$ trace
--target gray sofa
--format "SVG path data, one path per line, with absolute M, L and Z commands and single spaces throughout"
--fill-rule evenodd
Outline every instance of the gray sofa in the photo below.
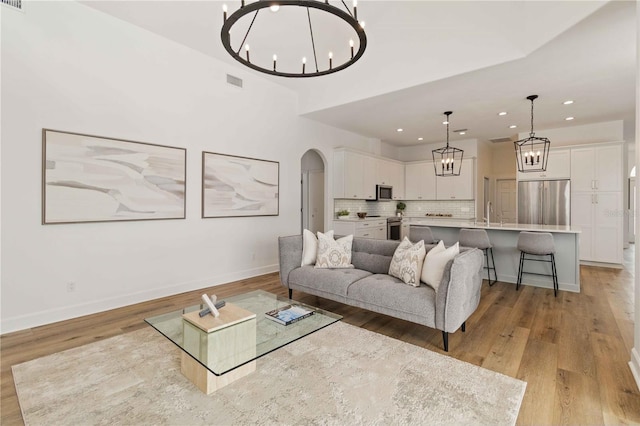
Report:
M 483 269 L 483 255 L 481 250 L 461 248 L 461 252 L 447 264 L 438 292 L 423 283 L 417 288 L 387 274 L 395 249 L 399 245 L 399 241 L 354 238 L 352 248 L 352 259 L 353 269 L 317 269 L 312 266 L 301 266 L 303 244 L 301 235 L 279 237 L 279 255 L 280 277 L 282 285 L 289 290 L 289 298 L 292 298 L 292 289 L 298 291 L 373 311 L 437 329 L 442 331 L 445 351 L 448 351 L 448 333 L 454 332 L 460 328 L 465 332 L 465 322 L 478 306 L 482 282 L 481 273 Z M 431 244 L 425 244 L 427 251 L 435 246 Z

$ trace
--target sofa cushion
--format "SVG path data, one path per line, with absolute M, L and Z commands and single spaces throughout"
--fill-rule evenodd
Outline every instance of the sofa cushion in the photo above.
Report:
M 404 283 L 412 285 L 416 287 L 420 285 L 420 280 L 421 272 L 426 252 L 424 245 L 424 241 L 421 240 L 413 245 L 406 236 L 396 250 L 393 256 L 389 271 L 389 275 L 401 279 Z
M 435 252 L 436 248 L 429 252 L 425 258 L 422 274 L 422 280 L 437 292 L 447 265 L 449 261 L 459 254 L 459 244 L 457 243 L 443 251 Z
M 391 261 L 399 242 L 392 240 L 379 240 L 363 238 L 354 238 L 352 249 L 352 262 L 355 268 L 365 270 L 377 274 L 388 274 Z
M 336 294 L 342 296 L 346 296 L 349 285 L 358 280 L 359 280 L 372 274 L 367 271 L 356 269 L 318 269 L 311 266 L 304 266 L 291 271 L 289 275 L 289 286 L 294 285 L 298 287 L 315 288 L 322 289 L 324 292 Z
M 303 233 L 303 246 L 302 259 L 301 266 L 314 265 L 316 262 L 318 247 L 318 239 L 314 233 L 304 228 Z M 327 232 L 324 234 L 332 238 L 335 231 L 331 230 Z
M 368 309 L 389 314 L 401 318 L 415 321 L 415 317 L 425 318 L 427 323 L 435 323 L 435 290 L 423 284 L 418 287 L 408 286 L 398 279 L 384 274 L 374 274 L 351 284 L 348 289 L 347 298 L 361 302 L 359 306 L 369 305 Z M 408 315 L 398 315 L 393 312 L 403 313 Z M 419 321 L 420 324 L 426 321 Z
M 329 236 L 318 231 L 318 250 L 315 268 L 351 268 L 355 267 L 351 263 L 353 235 L 351 235 L 334 240 L 332 236 Z

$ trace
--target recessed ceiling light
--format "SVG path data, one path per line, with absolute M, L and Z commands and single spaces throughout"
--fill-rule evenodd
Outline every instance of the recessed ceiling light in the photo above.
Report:
M 499 116 L 503 116 L 507 115 L 507 112 L 506 112 L 502 111 L 504 112 L 499 112 L 498 114 Z
M 564 101 L 563 104 L 565 105 L 569 105 L 573 103 L 575 101 L 571 100 L 566 100 L 568 101 Z
M 422 141 L 423 139 L 423 137 L 419 137 L 418 140 L 418 141 Z
M 518 126 L 516 125 L 510 125 L 509 128 L 512 129 L 516 128 Z
M 445 125 L 450 123 L 447 121 L 443 121 L 442 124 Z
M 402 128 L 398 128 L 397 131 L 397 132 L 401 132 L 404 130 Z
M 565 120 L 568 121 L 574 120 L 574 117 L 566 117 Z
M 467 133 L 464 131 L 460 132 L 459 131 L 459 135 L 464 135 Z

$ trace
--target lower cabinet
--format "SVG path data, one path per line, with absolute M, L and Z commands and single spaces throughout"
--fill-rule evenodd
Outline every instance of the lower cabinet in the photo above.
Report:
M 364 219 L 366 220 L 359 221 L 337 220 L 333 222 L 333 228 L 336 235 L 354 235 L 354 237 L 377 239 L 387 239 L 387 224 L 386 219 Z

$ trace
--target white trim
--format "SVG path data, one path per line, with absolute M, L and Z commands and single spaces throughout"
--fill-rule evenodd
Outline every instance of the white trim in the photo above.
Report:
M 205 279 L 177 284 L 162 288 L 158 288 L 130 294 L 59 308 L 34 313 L 5 319 L 0 322 L 0 329 L 2 334 L 8 333 L 88 315 L 147 301 L 203 288 L 211 287 L 278 271 L 280 266 L 276 264 L 247 270 L 239 271 Z M 200 299 L 196 298 L 192 304 L 198 304 Z
M 638 389 L 640 389 L 640 356 L 634 347 L 631 351 L 631 359 L 629 363 L 630 368 L 637 385 Z

